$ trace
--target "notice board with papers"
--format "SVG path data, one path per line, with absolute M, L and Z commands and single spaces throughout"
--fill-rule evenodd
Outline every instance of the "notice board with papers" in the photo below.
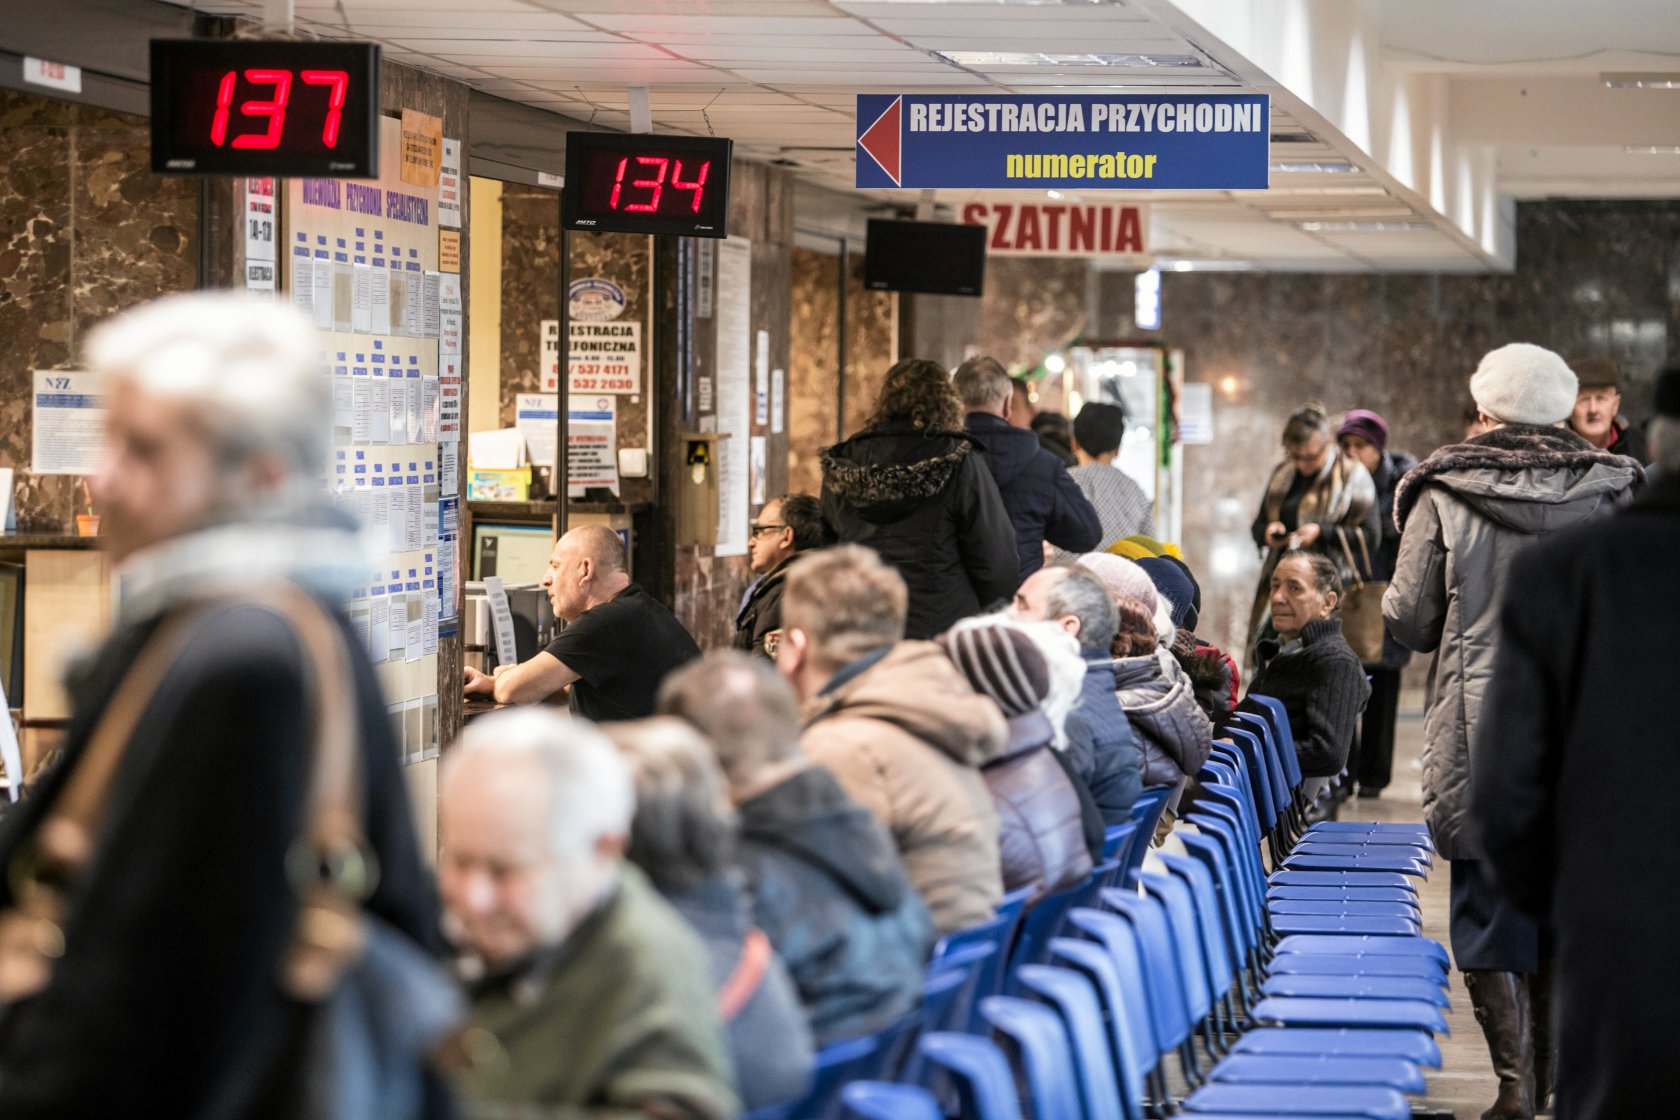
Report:
M 440 203 L 440 186 L 459 181 L 460 144 L 440 135 L 441 122 L 410 112 L 380 119 L 380 178 L 373 180 L 294 179 L 284 181 L 284 229 L 279 264 L 285 299 L 312 318 L 322 337 L 333 391 L 333 450 L 326 485 L 334 500 L 363 523 L 378 559 L 347 605 L 355 633 L 365 644 L 385 692 L 399 751 L 405 764 L 421 763 L 439 754 L 439 640 L 455 631 L 461 583 L 458 497 L 460 464 L 463 306 L 458 254 L 446 262 L 440 256 L 440 234 L 459 219 Z

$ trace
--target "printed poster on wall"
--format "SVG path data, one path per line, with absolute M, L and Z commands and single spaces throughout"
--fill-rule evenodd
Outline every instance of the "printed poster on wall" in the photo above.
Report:
M 36 474 L 73 475 L 91 475 L 96 467 L 105 418 L 103 383 L 100 375 L 86 371 L 36 370 L 34 374 L 32 458 L 31 469 Z
M 750 493 L 749 462 L 752 413 L 752 353 L 754 340 L 751 324 L 751 241 L 733 236 L 723 242 L 707 242 L 716 246 L 715 316 L 716 320 L 716 432 L 732 437 L 718 442 L 719 514 L 715 556 L 746 555 Z
M 540 321 L 539 388 L 542 393 L 558 393 L 559 377 L 559 319 L 545 319 Z
M 576 394 L 597 394 L 601 393 L 635 395 L 641 393 L 641 323 L 620 321 L 604 322 L 579 322 L 574 320 L 569 323 L 569 392 Z
M 568 497 L 586 498 L 586 491 L 593 487 L 609 489 L 616 497 L 619 493 L 616 450 L 616 401 L 611 395 L 584 398 L 573 397 L 568 400 L 568 447 L 567 451 Z

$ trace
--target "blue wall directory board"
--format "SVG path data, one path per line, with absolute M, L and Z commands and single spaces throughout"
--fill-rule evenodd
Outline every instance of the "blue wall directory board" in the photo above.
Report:
M 1265 189 L 1269 182 L 1269 97 L 1258 95 L 1152 94 L 1005 96 L 858 94 L 856 187 L 1109 190 L 1146 189 Z

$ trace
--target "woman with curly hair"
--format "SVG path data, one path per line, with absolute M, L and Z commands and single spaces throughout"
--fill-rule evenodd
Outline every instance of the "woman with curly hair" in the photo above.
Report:
M 1013 594 L 1019 580 L 1014 528 L 975 440 L 962 431 L 963 409 L 945 369 L 924 359 L 905 359 L 888 371 L 868 427 L 844 442 L 821 452 L 823 517 L 841 542 L 868 545 L 900 572 L 909 590 L 906 637 L 929 639 L 961 619 Z

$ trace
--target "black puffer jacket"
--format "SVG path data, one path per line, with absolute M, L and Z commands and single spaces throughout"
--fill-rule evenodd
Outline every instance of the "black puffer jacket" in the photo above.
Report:
M 931 638 L 954 623 L 1012 595 L 1019 581 L 1015 530 L 975 441 L 964 433 L 935 428 L 919 429 L 906 422 L 878 425 L 822 452 L 822 506 L 825 519 L 840 542 L 868 545 L 903 575 L 910 593 L 906 637 Z
M 891 837 L 867 810 L 849 799 L 828 770 L 813 766 L 739 805 L 740 830 L 738 857 L 754 896 L 754 917 L 783 959 L 797 987 L 817 1046 L 876 1030 L 918 1005 L 933 928 L 926 908 L 906 876 Z

